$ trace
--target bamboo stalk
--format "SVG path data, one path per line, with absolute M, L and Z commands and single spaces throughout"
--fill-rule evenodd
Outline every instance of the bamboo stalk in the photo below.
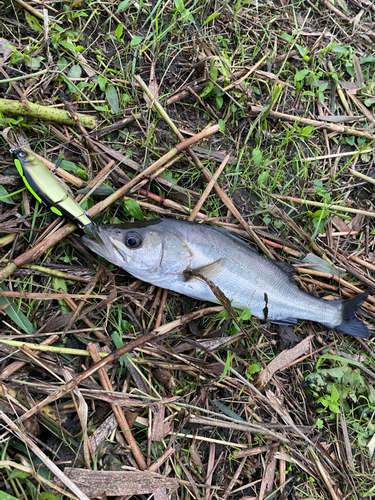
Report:
M 368 132 L 356 130 L 343 125 L 333 124 L 291 115 L 275 111 L 270 110 L 267 116 L 285 121 L 296 123 L 300 123 L 306 125 L 310 125 L 319 128 L 323 128 L 338 133 L 351 135 L 359 137 L 363 137 L 371 141 L 375 140 L 375 135 L 368 133 Z M 253 113 L 263 113 L 267 108 L 260 107 L 251 105 L 248 110 Z
M 11 291 L 0 291 L 0 296 L 29 299 L 47 300 L 56 299 L 62 299 L 66 298 L 77 299 L 95 299 L 95 298 L 104 300 L 108 298 L 108 295 L 102 295 L 80 294 L 54 293 L 23 292 Z
M 294 197 L 280 195 L 276 195 L 272 194 L 273 197 L 282 200 L 290 201 L 296 203 L 301 204 L 305 204 L 309 206 L 313 206 L 321 208 L 324 208 L 328 210 L 335 210 L 350 213 L 360 214 L 371 217 L 375 217 L 375 212 L 371 212 L 353 208 L 349 207 L 344 207 L 340 205 L 330 204 L 325 203 L 306 200 Z
M 25 361 L 15 361 L 11 363 L 11 364 L 4 368 L 4 369 L 0 374 L 0 380 L 4 379 L 9 377 L 20 369 L 28 363 Z M 40 345 L 45 347 L 49 347 L 60 338 L 59 336 L 55 334 L 49 337 L 43 341 Z M 20 343 L 21 345 L 25 345 L 25 343 L 21 342 Z M 28 346 L 31 350 L 32 349 L 29 344 Z M 40 354 L 36 354 L 37 357 Z M 30 344 L 33 345 L 35 344 Z M 16 346 L 19 347 L 21 346 Z
M 13 347 L 17 347 L 25 346 L 34 351 L 46 352 L 62 354 L 67 354 L 75 356 L 90 356 L 89 351 L 81 349 L 69 348 L 48 345 L 47 343 L 51 342 L 51 338 L 54 342 L 60 338 L 59 336 L 55 335 L 54 336 L 48 337 L 43 343 L 39 344 L 33 344 L 33 343 L 15 340 L 0 339 L 0 343 L 6 344 Z M 103 358 L 108 356 L 108 352 L 99 352 L 100 357 Z M 0 375 L 3 378 L 5 370 Z M 8 370 L 8 366 L 6 370 Z
M 49 107 L 29 102 L 27 107 L 22 104 L 18 101 L 7 99 L 0 99 L 0 110 L 5 116 L 10 115 L 20 115 L 32 118 L 38 120 L 49 121 L 53 121 L 57 123 L 68 125 L 76 125 L 74 120 L 67 111 Z M 97 125 L 96 117 L 84 114 L 79 114 L 78 116 L 83 125 L 89 129 L 94 129 Z
M 364 180 L 373 184 L 375 184 L 375 180 L 374 178 L 363 174 L 359 172 L 352 169 L 349 169 L 349 172 L 353 175 Z

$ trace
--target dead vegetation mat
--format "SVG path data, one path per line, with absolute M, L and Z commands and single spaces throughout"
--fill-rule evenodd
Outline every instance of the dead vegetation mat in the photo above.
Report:
M 163 217 L 187 219 L 228 229 L 272 258 L 296 264 L 299 286 L 313 295 L 340 299 L 368 290 L 370 295 L 359 313 L 372 332 L 375 309 L 374 135 L 375 8 L 372 1 L 185 1 L 4 1 L 0 3 L 0 246 L 0 331 L 1 353 L 0 378 L 0 499 L 126 498 L 225 499 L 347 499 L 374 498 L 375 373 L 373 340 L 345 336 L 306 321 L 296 326 L 274 326 L 240 312 L 189 299 L 144 283 L 94 255 L 81 244 L 80 231 L 58 218 L 26 191 L 9 151 L 13 132 L 53 167 L 56 162 L 70 192 L 100 224 Z M 202 194 L 215 173 L 217 177 L 203 199 Z M 49 114 L 55 110 L 65 111 L 65 119 Z

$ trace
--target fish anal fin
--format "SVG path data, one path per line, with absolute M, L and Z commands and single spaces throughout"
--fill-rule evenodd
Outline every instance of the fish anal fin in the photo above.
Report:
M 207 278 L 212 278 L 222 269 L 226 262 L 226 259 L 222 258 L 214 262 L 205 266 L 200 267 L 192 269 L 188 269 L 184 271 L 184 273 L 187 282 L 188 281 L 198 280 L 201 279 L 197 276 L 195 276 L 195 273 L 200 274 Z
M 291 318 L 273 319 L 267 318 L 267 320 L 268 322 L 273 324 L 288 325 L 294 325 L 298 323 L 298 320 L 295 318 Z

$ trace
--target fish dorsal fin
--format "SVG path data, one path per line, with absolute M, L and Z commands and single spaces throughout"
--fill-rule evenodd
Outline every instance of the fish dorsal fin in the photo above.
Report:
M 286 262 L 282 261 L 273 261 L 273 263 L 279 267 L 281 269 L 291 278 L 295 275 L 296 271 L 294 267 L 290 264 Z
M 200 267 L 186 270 L 184 273 L 188 281 L 192 281 L 200 278 L 191 274 L 189 276 L 189 271 L 193 271 L 194 273 L 198 273 L 208 278 L 214 277 L 224 266 L 226 262 L 226 258 L 221 258 L 216 261 L 210 264 Z

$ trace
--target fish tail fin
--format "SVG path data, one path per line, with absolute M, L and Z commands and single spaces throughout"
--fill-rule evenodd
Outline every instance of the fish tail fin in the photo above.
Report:
M 355 316 L 355 313 L 360 306 L 361 306 L 368 296 L 368 292 L 366 292 L 353 297 L 350 299 L 342 301 L 342 322 L 333 329 L 350 335 L 364 338 L 368 338 L 370 336 L 370 332 L 367 326 Z

